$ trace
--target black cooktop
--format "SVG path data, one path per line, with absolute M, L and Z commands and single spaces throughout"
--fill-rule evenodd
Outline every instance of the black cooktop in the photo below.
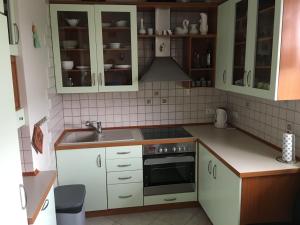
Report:
M 181 127 L 158 127 L 156 128 L 141 128 L 141 130 L 144 140 L 157 139 L 176 138 L 181 138 L 190 137 L 194 137 L 183 128 Z

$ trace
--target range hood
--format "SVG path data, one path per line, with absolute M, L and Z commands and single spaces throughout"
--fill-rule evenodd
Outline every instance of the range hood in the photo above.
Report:
M 155 57 L 151 65 L 142 77 L 141 81 L 147 81 L 151 82 L 156 81 L 190 81 L 191 79 L 181 68 L 177 63 L 171 56 L 171 51 L 170 49 L 171 45 L 170 36 L 157 36 L 155 40 Z M 170 30 L 170 9 L 161 9 L 157 8 L 155 11 L 155 26 L 156 30 L 161 31 L 166 30 Z

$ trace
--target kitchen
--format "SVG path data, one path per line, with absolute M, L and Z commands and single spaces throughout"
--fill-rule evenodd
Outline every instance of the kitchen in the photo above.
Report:
M 1 76 L 1 125 L 1 174 L 3 178 L 12 177 L 1 188 L 1 197 L 5 203 L 1 208 L 6 223 L 17 224 L 201 224 L 227 225 L 236 224 L 299 224 L 299 181 L 300 165 L 298 161 L 300 144 L 300 94 L 298 90 L 298 40 L 299 2 L 291 0 L 268 0 L 250 1 L 244 0 L 175 2 L 131 1 L 69 1 L 6 0 L 0 1 L 1 23 L 1 71 L 8 76 Z M 15 169 L 6 169 L 13 164 Z

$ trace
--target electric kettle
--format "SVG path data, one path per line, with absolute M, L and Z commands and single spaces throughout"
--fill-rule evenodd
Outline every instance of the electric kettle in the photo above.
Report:
M 219 109 L 216 109 L 215 119 L 215 123 L 214 124 L 216 128 L 226 128 L 227 126 L 227 119 L 228 119 L 226 110 L 221 108 L 217 108 Z

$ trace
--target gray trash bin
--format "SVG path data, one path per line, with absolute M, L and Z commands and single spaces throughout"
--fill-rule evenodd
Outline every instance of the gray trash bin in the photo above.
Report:
M 59 186 L 54 189 L 55 197 L 56 215 L 57 219 L 57 225 L 85 225 L 85 211 L 83 206 L 86 193 L 85 186 L 83 185 L 66 185 L 62 186 Z

